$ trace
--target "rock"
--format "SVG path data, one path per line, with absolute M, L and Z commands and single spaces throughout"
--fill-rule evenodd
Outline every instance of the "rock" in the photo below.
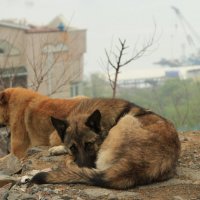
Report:
M 55 196 L 51 199 L 54 200 L 63 200 L 63 198 L 58 196 Z
M 183 136 L 179 136 L 179 140 L 182 142 L 185 142 L 189 140 L 187 138 Z
M 135 192 L 132 192 L 124 191 L 122 192 L 121 192 L 117 194 L 117 198 L 120 200 L 133 199 L 137 199 L 137 200 L 141 199 L 140 196 L 140 194 Z
M 83 191 L 87 196 L 88 194 L 89 199 L 108 198 L 106 199 L 113 200 L 118 200 L 135 199 L 140 199 L 140 194 L 135 192 L 123 191 L 121 192 L 113 190 L 106 189 L 100 188 L 93 188 L 91 189 L 86 189 Z
M 188 179 L 195 181 L 200 181 L 200 172 L 199 170 L 195 170 L 190 168 L 182 167 L 183 168 L 178 167 L 177 169 L 177 173 L 179 176 L 183 176 L 187 178 Z
M 112 193 L 113 194 L 109 194 L 108 199 L 109 200 L 118 200 L 118 198 L 116 194 Z
M 0 160 L 0 168 L 1 174 L 12 175 L 18 172 L 22 169 L 22 166 L 20 161 L 17 157 L 12 154 L 10 154 L 6 156 Z
M 0 157 L 7 155 L 9 152 L 10 147 L 8 146 L 10 146 L 10 142 L 9 138 L 10 134 L 9 133 L 9 129 L 8 132 L 6 128 L 0 128 Z
M 49 188 L 45 188 L 47 187 L 43 188 L 43 191 L 47 194 L 56 194 L 53 192 L 55 191 Z
M 25 193 L 22 191 L 23 192 L 16 191 L 18 192 L 12 191 L 10 192 L 9 193 L 7 199 L 8 200 L 37 200 L 38 198 L 36 196 Z
M 139 193 L 126 191 L 119 192 L 119 191 L 112 190 L 100 188 L 94 188 L 90 189 L 86 189 L 83 191 L 87 196 L 88 194 L 89 199 L 108 198 L 107 199 L 111 200 L 115 200 L 132 199 L 141 199 L 139 198 L 140 194 Z
M 59 196 L 55 196 L 49 199 L 45 198 L 43 199 L 46 200 L 74 200 L 74 199 L 78 200 L 78 198 L 73 198 L 69 196 L 65 196 L 67 195 L 61 197 Z M 79 200 L 84 200 L 80 198 Z
M 80 197 L 76 197 L 78 198 L 75 200 L 84 200 Z
M 7 175 L 0 175 L 0 187 L 4 186 L 10 183 L 12 184 L 12 185 L 18 181 L 18 179 Z
M 0 199 L 3 199 L 1 200 L 6 199 L 7 199 L 7 197 L 9 194 L 8 193 L 13 184 L 14 183 L 9 183 L 0 188 Z
M 196 184 L 191 180 L 183 180 L 175 178 L 171 178 L 173 179 L 170 179 L 166 181 L 163 182 L 153 183 L 149 185 L 140 186 L 137 188 L 143 189 L 147 189 L 148 191 L 148 188 L 159 188 L 172 186 L 181 185 Z
M 110 196 L 108 195 L 113 195 L 113 191 L 111 190 L 99 188 L 94 188 L 90 189 L 85 189 L 83 192 L 91 199 L 97 199 L 101 197 Z
M 174 196 L 173 199 L 174 200 L 184 200 L 182 197 L 178 196 Z
M 50 156 L 50 154 L 48 151 L 49 147 L 39 147 L 35 148 L 31 148 L 31 152 L 33 151 L 34 153 L 27 154 L 27 155 L 23 161 L 22 166 L 23 164 L 22 173 L 25 174 L 29 173 L 29 171 L 36 170 L 42 170 L 48 168 L 53 168 L 53 169 L 61 165 L 61 163 L 64 163 L 66 155 L 65 157 L 64 155 L 58 156 Z
M 29 148 L 27 152 L 27 156 L 30 156 L 42 151 L 44 150 L 40 147 L 31 147 L 33 148 Z
M 60 199 L 65 200 L 72 200 L 75 199 L 69 196 L 65 196 L 67 195 L 64 196 Z

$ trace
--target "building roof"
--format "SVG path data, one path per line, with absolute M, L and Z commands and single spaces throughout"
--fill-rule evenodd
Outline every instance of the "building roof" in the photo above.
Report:
M 41 27 L 37 26 L 31 26 L 30 28 L 26 30 L 26 33 L 38 33 L 53 32 L 59 32 L 61 31 L 57 28 L 52 28 L 45 26 Z
M 27 23 L 25 20 L 21 21 L 17 20 L 0 20 L 0 26 L 11 28 L 20 29 L 28 33 L 35 33 L 52 32 L 69 31 L 77 30 L 76 28 L 69 26 L 69 24 L 65 18 L 61 15 L 55 17 L 50 23 L 44 26 L 38 26 L 31 24 Z
M 19 21 L 18 23 L 14 20 L 0 20 L 0 26 L 2 26 L 12 28 L 26 30 L 30 29 L 29 28 L 29 26 L 21 23 Z

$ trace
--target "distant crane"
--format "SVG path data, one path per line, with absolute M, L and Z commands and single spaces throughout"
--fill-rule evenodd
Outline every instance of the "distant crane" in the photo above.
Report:
M 187 41 L 190 46 L 196 47 L 197 45 L 194 39 L 195 37 L 199 44 L 200 42 L 200 36 L 198 34 L 187 20 L 180 11 L 179 9 L 174 6 L 171 6 L 172 10 L 174 11 L 177 16 L 179 20 L 185 35 Z
M 192 54 L 185 59 L 177 59 L 171 60 L 164 58 L 157 62 L 154 63 L 157 64 L 164 66 L 177 67 L 187 65 L 200 65 L 200 36 L 195 30 L 192 26 L 177 7 L 173 6 L 171 6 L 171 8 L 175 13 L 179 21 L 182 28 L 187 42 L 190 47 L 196 51 L 194 52 L 196 53 Z

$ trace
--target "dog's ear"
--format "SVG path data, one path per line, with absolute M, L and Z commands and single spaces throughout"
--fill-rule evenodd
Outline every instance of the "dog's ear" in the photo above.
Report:
M 68 126 L 68 122 L 66 120 L 62 120 L 55 118 L 51 116 L 51 121 L 53 126 L 56 130 L 57 131 L 59 136 L 60 136 L 61 140 L 64 141 L 64 137 L 66 133 L 66 130 Z
M 7 99 L 6 93 L 3 91 L 1 92 L 0 93 L 0 105 L 2 105 L 6 104 L 8 100 Z
M 100 130 L 101 114 L 99 110 L 98 109 L 94 111 L 88 118 L 85 124 L 92 129 L 97 133 L 101 132 L 100 131 Z

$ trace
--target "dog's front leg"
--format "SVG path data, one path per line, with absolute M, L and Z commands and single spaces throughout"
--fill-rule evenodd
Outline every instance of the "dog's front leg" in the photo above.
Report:
M 23 129 L 18 127 L 16 127 L 20 125 L 16 124 L 15 128 L 12 128 L 11 126 L 11 154 L 13 154 L 20 159 L 21 158 L 23 158 L 26 154 L 27 149 L 30 147 L 30 140 L 28 136 L 28 134 L 25 129 Z

